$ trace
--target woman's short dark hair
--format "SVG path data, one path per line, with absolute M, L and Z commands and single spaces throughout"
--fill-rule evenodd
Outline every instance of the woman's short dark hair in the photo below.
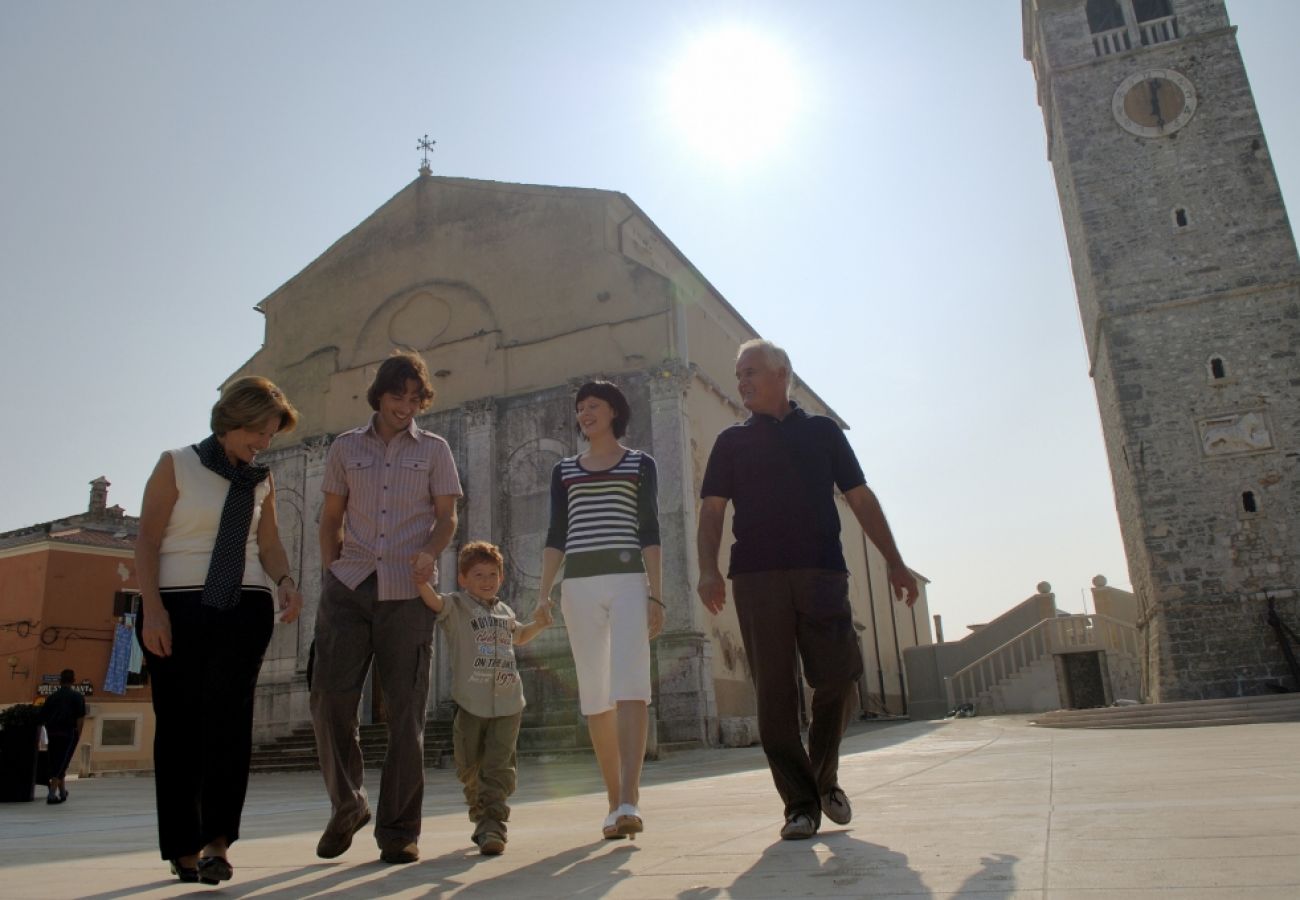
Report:
M 608 381 L 598 380 L 583 384 L 579 389 L 574 402 L 575 408 L 586 398 L 593 397 L 600 399 L 609 404 L 614 413 L 612 428 L 615 438 L 620 439 L 625 435 L 631 416 L 630 405 L 621 390 L 614 384 Z
M 378 411 L 380 398 L 386 394 L 405 395 L 408 382 L 413 381 L 418 382 L 421 402 L 420 408 L 422 412 L 432 404 L 435 394 L 426 365 L 421 357 L 416 353 L 408 351 L 395 351 L 380 366 L 370 387 L 367 392 L 367 399 L 372 410 Z
M 298 413 L 279 388 L 266 378 L 259 376 L 243 376 L 227 385 L 211 411 L 210 424 L 212 432 L 218 436 L 243 428 L 254 427 L 278 416 L 279 422 L 278 431 L 289 431 L 295 427 L 299 417 Z

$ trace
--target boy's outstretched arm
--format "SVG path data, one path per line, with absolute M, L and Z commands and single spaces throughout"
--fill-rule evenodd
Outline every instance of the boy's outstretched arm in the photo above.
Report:
M 552 623 L 553 617 L 549 605 L 543 606 L 539 605 L 535 612 L 533 621 L 521 626 L 514 631 L 513 644 L 520 645 L 527 643 Z

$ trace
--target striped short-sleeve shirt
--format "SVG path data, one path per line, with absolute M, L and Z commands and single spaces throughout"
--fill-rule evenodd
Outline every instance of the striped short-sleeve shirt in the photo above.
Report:
M 565 578 L 572 578 L 608 574 L 645 571 L 642 548 L 659 545 L 656 466 L 650 455 L 638 450 L 627 450 L 619 462 L 607 470 L 591 471 L 584 468 L 577 457 L 562 459 L 553 469 L 551 491 L 551 515 L 546 546 L 565 552 Z
M 386 444 L 375 431 L 372 417 L 371 424 L 340 434 L 329 447 L 322 489 L 326 493 L 347 496 L 344 524 L 344 538 L 340 556 L 330 567 L 331 573 L 352 590 L 373 572 L 378 574 L 378 600 L 406 599 L 417 595 L 411 573 L 411 559 L 425 546 L 436 523 L 434 499 L 439 496 L 460 496 L 462 492 L 454 460 L 445 438 L 411 425 Z

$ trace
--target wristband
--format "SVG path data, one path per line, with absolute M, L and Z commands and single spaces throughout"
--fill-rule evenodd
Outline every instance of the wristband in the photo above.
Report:
M 651 602 L 655 603 L 666 609 L 666 605 L 662 601 L 657 598 L 653 596 L 648 595 L 647 599 Z
M 291 573 L 287 573 L 276 581 L 276 586 L 278 587 L 287 579 L 292 578 Z

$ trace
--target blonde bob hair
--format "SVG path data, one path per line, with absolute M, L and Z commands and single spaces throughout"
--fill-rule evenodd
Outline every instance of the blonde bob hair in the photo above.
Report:
M 222 436 L 228 432 L 260 424 L 279 416 L 279 425 L 277 431 L 290 431 L 296 426 L 299 414 L 280 389 L 268 379 L 260 376 L 243 376 L 228 384 L 212 409 L 210 427 L 215 435 Z

